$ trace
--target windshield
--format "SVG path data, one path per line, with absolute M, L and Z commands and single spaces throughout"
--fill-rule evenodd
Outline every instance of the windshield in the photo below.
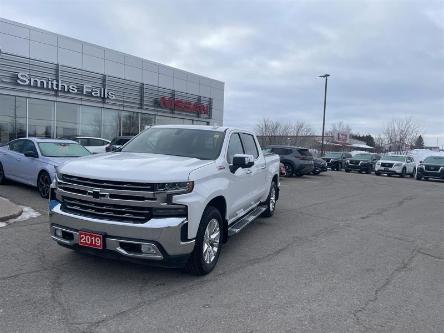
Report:
M 48 142 L 39 142 L 38 145 L 42 155 L 48 157 L 79 157 L 83 156 L 90 155 L 89 151 L 79 144 L 75 143 L 70 143 Z
M 208 130 L 204 130 L 180 128 L 159 128 L 153 127 L 146 130 L 130 142 L 123 148 L 122 152 L 148 153 L 170 155 L 188 157 L 206 160 L 215 160 L 220 154 L 225 134 L 224 132 Z
M 369 154 L 357 154 L 353 156 L 353 159 L 360 160 L 369 160 L 371 159 L 371 155 Z
M 424 161 L 424 163 L 431 164 L 440 165 L 444 165 L 444 156 L 428 156 Z
M 406 158 L 405 156 L 399 155 L 387 155 L 389 156 L 385 156 L 381 159 L 385 160 L 390 161 L 397 161 L 404 162 Z
M 326 153 L 324 157 L 329 158 L 341 158 L 342 154 L 341 152 L 329 152 L 327 153 Z

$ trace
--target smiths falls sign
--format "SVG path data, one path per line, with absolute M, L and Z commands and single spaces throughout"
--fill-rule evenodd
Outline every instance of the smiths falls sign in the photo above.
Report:
M 45 89 L 67 93 L 80 94 L 87 96 L 93 96 L 93 97 L 115 99 L 115 93 L 112 91 L 110 91 L 106 88 L 100 88 L 85 84 L 85 85 L 68 84 L 64 83 L 60 80 L 45 78 L 40 78 L 34 77 L 27 73 L 19 72 L 21 73 L 17 73 L 17 84 L 24 86 L 27 86 Z

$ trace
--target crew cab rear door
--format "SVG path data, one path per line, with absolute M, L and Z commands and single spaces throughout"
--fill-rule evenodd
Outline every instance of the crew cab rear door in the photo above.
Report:
M 265 183 L 266 179 L 266 164 L 265 159 L 259 148 L 257 143 L 253 135 L 246 133 L 241 133 L 240 135 L 244 149 L 245 153 L 254 157 L 254 164 L 249 170 L 249 175 L 248 184 L 251 191 L 250 199 L 249 203 L 253 206 L 259 202 L 264 193 L 266 187 L 268 188 Z

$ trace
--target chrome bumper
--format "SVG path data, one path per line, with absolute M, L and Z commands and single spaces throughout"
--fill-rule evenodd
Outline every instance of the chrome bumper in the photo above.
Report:
M 160 218 L 154 218 L 143 224 L 122 223 L 122 222 L 102 220 L 71 214 L 61 211 L 60 204 L 53 201 L 49 213 L 50 230 L 51 238 L 60 243 L 67 246 L 78 246 L 78 231 L 81 230 L 100 233 L 105 235 L 105 249 L 127 257 L 160 261 L 165 259 L 170 256 L 178 256 L 190 254 L 194 248 L 195 240 L 185 241 L 181 241 L 181 230 L 184 225 L 188 223 L 187 219 L 178 217 Z M 126 244 L 138 244 L 153 249 L 148 253 L 134 252 L 125 250 Z M 55 233 L 57 229 L 64 231 L 67 237 L 61 237 Z

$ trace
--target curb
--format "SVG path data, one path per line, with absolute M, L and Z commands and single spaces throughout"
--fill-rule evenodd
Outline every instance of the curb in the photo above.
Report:
M 3 202 L 1 201 L 4 201 L 4 205 L 8 207 L 11 212 L 12 210 L 12 212 L 5 215 L 1 214 L 0 215 L 0 222 L 9 221 L 7 220 L 13 219 L 18 217 L 22 214 L 23 210 L 22 207 L 20 207 L 15 204 L 4 198 L 0 197 L 0 206 L 2 206 Z

